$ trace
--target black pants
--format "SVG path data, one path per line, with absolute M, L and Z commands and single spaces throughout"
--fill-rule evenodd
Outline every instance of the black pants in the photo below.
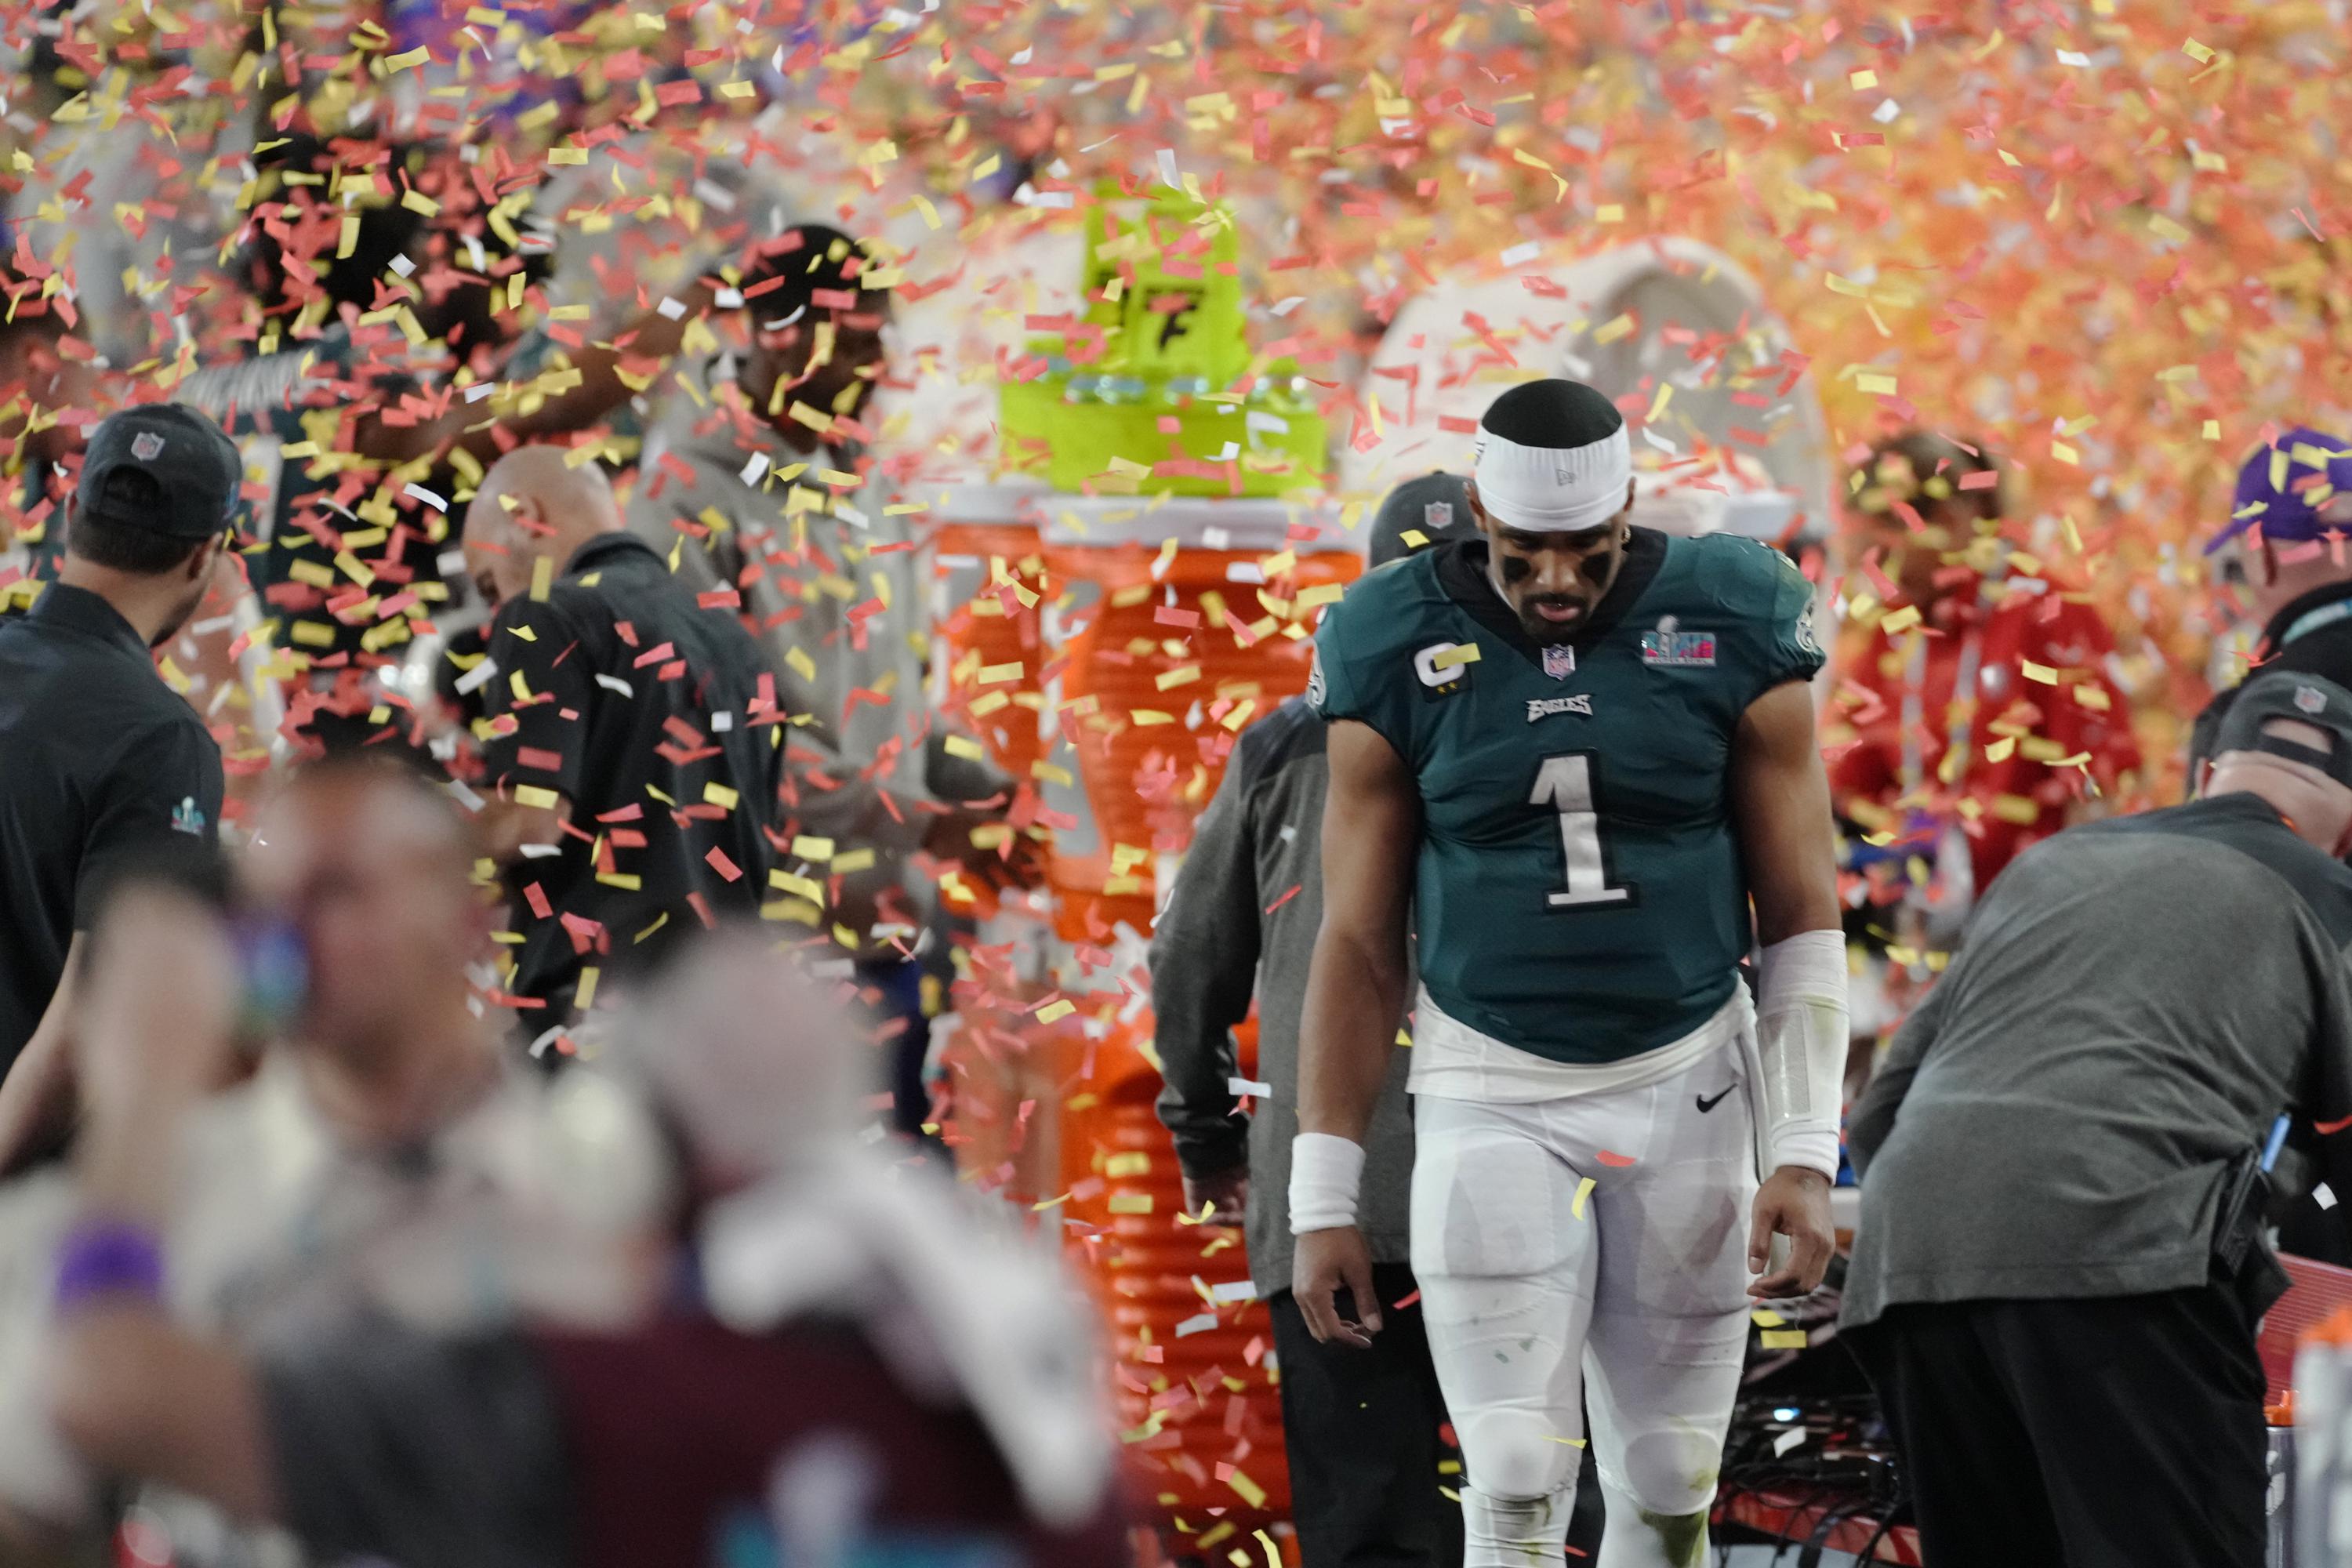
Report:
M 1432 1363 L 1420 1305 L 1394 1307 L 1418 1289 L 1407 1265 L 1375 1265 L 1383 1327 L 1368 1351 L 1315 1342 L 1289 1290 L 1269 1300 L 1280 1369 L 1285 1435 L 1303 1568 L 1365 1568 L 1369 1565 L 1457 1568 L 1464 1557 L 1460 1507 L 1438 1489 L 1460 1490 L 1461 1472 L 1440 1475 L 1440 1460 L 1459 1456 L 1443 1443 L 1439 1429 L 1447 1417 Z
M 2264 1381 L 2251 1325 L 2233 1291 L 2219 1284 L 2148 1295 L 2085 1300 L 1992 1300 L 1894 1307 L 1877 1322 L 1845 1335 L 1875 1385 L 1906 1470 L 1927 1568 L 2261 1568 L 2266 1552 Z

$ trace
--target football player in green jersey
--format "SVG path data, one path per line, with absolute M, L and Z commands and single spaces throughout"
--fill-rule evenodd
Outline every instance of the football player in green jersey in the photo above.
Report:
M 1822 665 L 1808 583 L 1777 551 L 1743 537 L 1671 538 L 1631 524 L 1632 464 L 1623 419 L 1605 397 L 1580 384 L 1550 379 L 1507 391 L 1482 419 L 1471 498 L 1481 532 L 1370 574 L 1325 616 L 1308 695 L 1329 726 L 1322 921 L 1307 987 L 1291 1197 L 1296 1297 L 1317 1337 L 1366 1345 L 1381 1317 L 1353 1210 L 1365 1128 L 1404 998 L 1408 912 L 1418 942 L 1411 1079 L 1416 1126 L 1411 1249 L 1439 1377 L 1465 1456 L 1468 1568 L 1516 1568 L 1560 1558 L 1583 1405 L 1608 1514 L 1601 1568 L 1698 1565 L 1753 1299 L 1801 1294 L 1818 1284 L 1832 1246 L 1826 1193 L 1836 1165 L 1846 1003 L 1830 806 L 1807 682 Z M 1738 965 L 1760 946 L 1753 1005 Z

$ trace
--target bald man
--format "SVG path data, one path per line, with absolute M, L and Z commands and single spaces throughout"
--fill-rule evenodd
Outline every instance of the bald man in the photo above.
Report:
M 470 574 L 497 614 L 487 640 L 486 716 L 478 727 L 487 765 L 481 821 L 488 852 L 506 868 L 511 927 L 522 939 L 500 950 L 511 962 L 506 987 L 520 1034 L 540 1053 L 569 1044 L 568 1026 L 596 1003 L 600 984 L 663 956 L 678 939 L 730 911 L 757 912 L 776 858 L 772 830 L 783 774 L 782 710 L 761 651 L 734 615 L 705 607 L 656 552 L 625 531 L 607 482 L 593 462 L 553 447 L 520 447 L 487 473 L 468 510 L 463 541 Z

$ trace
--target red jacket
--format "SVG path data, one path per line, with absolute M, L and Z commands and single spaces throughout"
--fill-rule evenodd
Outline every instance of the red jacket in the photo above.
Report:
M 2105 669 L 2113 638 L 2095 611 L 2054 588 L 2042 593 L 2014 585 L 1996 600 L 1956 592 L 1911 628 L 1888 636 L 1884 620 L 1842 651 L 1838 689 L 1824 718 L 1824 742 L 1835 808 L 1870 831 L 1929 829 L 1930 844 L 1920 852 L 1933 861 L 1932 837 L 1950 823 L 1967 833 L 1978 892 L 2022 848 L 2064 826 L 2069 804 L 2090 794 L 2086 779 L 2106 793 L 2140 763 L 2125 698 Z M 1955 707 L 1956 683 L 1972 666 L 1973 707 Z M 1945 756 L 1956 736 L 1965 741 L 1965 759 L 1946 773 Z M 1906 619 L 1899 607 L 1885 619 Z

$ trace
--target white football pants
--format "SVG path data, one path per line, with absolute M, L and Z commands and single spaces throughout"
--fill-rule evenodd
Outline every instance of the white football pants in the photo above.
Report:
M 1752 1122 L 1738 1038 L 1679 1075 L 1644 1087 L 1516 1105 L 1417 1097 L 1411 1249 L 1436 1370 L 1465 1457 L 1466 1568 L 1519 1568 L 1560 1563 L 1578 1462 L 1581 1394 L 1610 1521 L 1596 1568 L 1680 1568 L 1701 1562 L 1705 1532 L 1687 1524 L 1657 1526 L 1706 1510 L 1713 1501 L 1723 1444 L 1743 1363 L 1748 1309 L 1746 1245 L 1756 1178 Z

